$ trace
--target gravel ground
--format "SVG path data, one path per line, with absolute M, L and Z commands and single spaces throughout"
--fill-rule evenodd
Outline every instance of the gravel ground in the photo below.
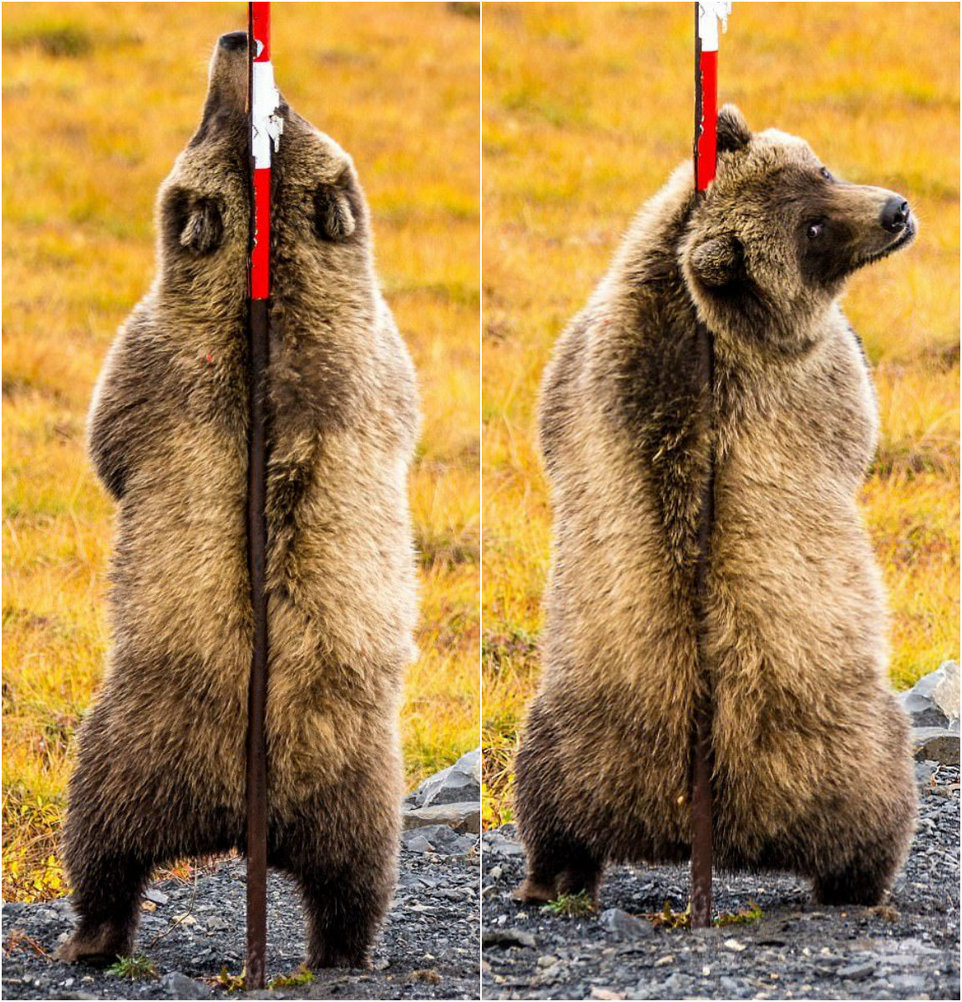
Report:
M 227 998 L 225 991 L 201 980 L 214 978 L 224 965 L 234 975 L 243 967 L 245 890 L 243 861 L 233 860 L 200 874 L 195 886 L 169 881 L 154 885 L 149 894 L 160 903 L 142 915 L 138 946 L 154 963 L 160 977 L 134 982 L 91 969 L 60 964 L 49 957 L 73 924 L 68 898 L 39 904 L 4 904 L 2 998 L 52 999 Z M 231 994 L 229 998 L 260 997 L 377 999 L 478 998 L 478 858 L 476 837 L 448 833 L 444 854 L 421 849 L 402 848 L 399 884 L 392 909 L 374 949 L 372 969 L 322 971 L 312 984 L 293 989 Z M 271 875 L 268 920 L 269 933 L 268 978 L 293 973 L 304 958 L 303 919 L 295 888 L 283 876 Z M 187 912 L 190 918 L 174 926 L 173 919 Z
M 812 907 L 805 882 L 787 875 L 746 875 L 717 877 L 714 888 L 716 910 L 736 912 L 754 900 L 764 913 L 758 922 L 697 932 L 657 929 L 635 915 L 660 911 L 668 898 L 676 911 L 687 904 L 688 867 L 612 868 L 602 888 L 600 914 L 581 918 L 558 917 L 534 906 L 517 904 L 509 895 L 522 879 L 523 857 L 511 825 L 482 837 L 483 879 L 482 979 L 484 999 L 681 999 L 685 998 L 830 999 L 959 999 L 959 768 L 921 764 L 920 826 L 909 857 L 893 891 L 890 909 Z

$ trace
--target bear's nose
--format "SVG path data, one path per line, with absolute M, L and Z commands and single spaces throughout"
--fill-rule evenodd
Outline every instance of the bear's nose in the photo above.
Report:
M 893 196 L 887 200 L 882 210 L 880 221 L 883 228 L 892 233 L 900 232 L 907 225 L 910 214 L 909 204 L 899 196 Z
M 220 36 L 219 41 L 220 47 L 228 51 L 237 51 L 247 46 L 247 33 L 243 31 L 234 31 Z

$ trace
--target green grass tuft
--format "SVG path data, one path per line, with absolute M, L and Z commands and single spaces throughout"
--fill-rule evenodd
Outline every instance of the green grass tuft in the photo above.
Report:
M 156 967 L 150 959 L 141 953 L 136 955 L 120 957 L 116 962 L 107 969 L 107 973 L 119 978 L 132 981 L 143 981 L 156 979 L 159 975 Z
M 542 911 L 561 917 L 570 918 L 584 917 L 593 914 L 597 907 L 593 899 L 587 892 L 582 891 L 575 894 L 562 894 L 542 907 Z

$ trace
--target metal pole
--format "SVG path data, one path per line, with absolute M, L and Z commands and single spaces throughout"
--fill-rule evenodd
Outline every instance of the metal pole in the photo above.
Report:
M 266 961 L 267 818 L 267 781 L 266 714 L 268 647 L 266 576 L 267 527 L 266 520 L 267 381 L 269 357 L 270 234 L 270 198 L 272 117 L 278 104 L 270 59 L 270 3 L 249 3 L 248 36 L 251 187 L 251 232 L 249 310 L 249 452 L 247 508 L 248 561 L 253 619 L 253 645 L 249 685 L 246 782 L 247 928 L 246 988 L 264 988 Z
M 712 684 L 707 639 L 708 578 L 714 516 L 715 457 L 713 441 L 709 453 L 709 466 L 702 487 L 698 527 L 698 559 L 695 578 L 697 645 L 701 689 L 695 693 L 691 754 L 691 876 L 690 904 L 692 928 L 708 928 L 712 919 L 713 792 L 712 787 Z M 695 121 L 694 168 L 696 197 L 701 197 L 715 176 L 717 151 L 717 81 L 718 21 L 727 19 L 731 3 L 695 2 Z M 711 331 L 702 323 L 696 320 L 696 346 L 699 375 L 705 390 L 706 426 L 711 429 L 713 404 L 714 348 Z

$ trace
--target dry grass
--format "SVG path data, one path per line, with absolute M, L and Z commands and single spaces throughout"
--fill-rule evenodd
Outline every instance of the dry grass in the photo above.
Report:
M 234 4 L 31 4 L 3 6 L 4 171 L 3 434 L 4 899 L 41 896 L 57 891 L 61 873 L 53 851 L 76 724 L 98 684 L 107 637 L 103 606 L 113 510 L 83 457 L 83 419 L 93 382 L 114 330 L 149 284 L 153 268 L 152 204 L 156 188 L 199 121 L 208 56 L 219 33 L 244 26 L 244 6 Z M 410 492 L 422 551 L 423 593 L 422 657 L 409 673 L 402 734 L 410 783 L 477 743 L 479 506 L 478 497 L 478 19 L 438 5 L 277 4 L 273 36 L 279 82 L 295 107 L 353 153 L 372 205 L 381 279 L 420 372 L 426 423 Z
M 537 680 L 541 596 L 548 564 L 549 510 L 532 427 L 538 382 L 554 340 L 599 279 L 628 220 L 690 150 L 692 125 L 691 7 L 687 4 L 485 4 L 483 18 L 484 303 L 483 378 L 483 559 L 485 806 L 487 822 L 510 817 L 511 757 L 520 720 Z M 863 494 L 863 509 L 885 571 L 892 607 L 892 682 L 901 687 L 958 653 L 959 585 L 959 10 L 950 4 L 737 4 L 721 52 L 721 98 L 737 102 L 755 127 L 774 125 L 803 136 L 834 169 L 851 180 L 888 186 L 907 194 L 922 219 L 921 238 L 911 250 L 854 277 L 847 296 L 846 308 L 876 367 L 884 428 L 878 461 Z

